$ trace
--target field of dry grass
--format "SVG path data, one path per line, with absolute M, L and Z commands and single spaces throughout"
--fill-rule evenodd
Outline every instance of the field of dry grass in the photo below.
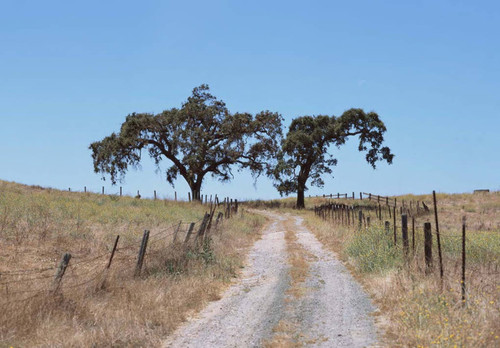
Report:
M 200 204 L 155 200 L 141 200 L 129 197 L 64 192 L 0 181 L 0 322 L 0 346 L 159 346 L 164 338 L 189 316 L 199 310 L 209 301 L 216 299 L 242 266 L 246 250 L 258 237 L 264 218 L 245 212 L 212 229 L 206 240 L 186 245 L 182 243 L 190 222 L 196 222 L 195 233 L 204 214 L 209 208 Z M 150 237 L 143 270 L 139 277 L 133 276 L 143 230 L 150 230 Z M 70 252 L 72 257 L 59 289 L 54 292 L 53 278 L 59 261 L 64 252 Z M 119 233 L 120 237 L 117 251 L 109 271 L 106 267 L 115 238 Z M 177 242 L 172 241 L 178 229 Z
M 443 251 L 444 280 L 440 281 L 435 234 L 433 239 L 434 271 L 426 276 L 423 249 L 423 222 L 432 222 L 433 232 L 435 227 L 431 195 L 398 197 L 398 202 L 405 200 L 423 201 L 431 208 L 430 212 L 416 217 L 415 253 L 410 252 L 409 262 L 405 259 L 401 245 L 401 220 L 398 214 L 398 246 L 394 247 L 393 240 L 392 220 L 385 216 L 379 222 L 374 211 L 367 208 L 372 204 L 366 200 L 355 202 L 364 206 L 366 214 L 371 216 L 372 225 L 368 228 L 350 227 L 319 218 L 309 211 L 303 213 L 309 226 L 323 243 L 338 253 L 370 294 L 381 311 L 378 322 L 385 333 L 386 345 L 392 345 L 396 342 L 402 346 L 427 347 L 435 346 L 450 347 L 491 347 L 500 345 L 500 192 L 485 194 L 437 194 L 439 221 Z M 467 288 L 465 304 L 461 299 L 461 217 L 466 216 L 467 226 L 466 253 L 467 260 L 466 283 Z M 385 220 L 391 221 L 391 232 L 386 234 L 382 225 Z M 410 249 L 411 245 L 411 230 L 410 226 Z M 316 204 L 322 201 L 316 198 Z M 345 201 L 348 205 L 353 201 Z

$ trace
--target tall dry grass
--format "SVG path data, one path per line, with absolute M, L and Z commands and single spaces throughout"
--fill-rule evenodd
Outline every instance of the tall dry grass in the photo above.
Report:
M 423 236 L 422 225 L 424 221 L 430 221 L 434 227 L 434 216 L 432 212 L 418 217 L 416 224 L 415 253 L 411 250 L 407 260 L 401 246 L 400 218 L 398 214 L 398 247 L 393 245 L 392 219 L 390 233 L 386 234 L 382 226 L 383 221 L 374 223 L 370 228 L 360 230 L 320 219 L 309 212 L 305 213 L 306 222 L 322 242 L 338 253 L 372 296 L 381 311 L 378 322 L 385 332 L 385 344 L 405 346 L 482 347 L 498 346 L 500 342 L 500 282 L 500 220 L 500 194 L 495 193 L 488 195 L 438 195 L 438 207 L 443 253 L 444 280 L 440 279 L 435 235 L 433 243 L 434 270 L 426 276 L 423 252 Z M 467 288 L 465 304 L 461 299 L 461 226 L 460 219 L 463 214 L 467 217 L 467 232 L 466 250 L 467 262 L 466 283 Z M 474 206 L 474 211 L 466 212 L 467 205 Z M 375 213 L 371 213 L 372 221 L 376 221 Z M 410 224 L 410 250 L 412 244 Z M 430 200 L 429 196 L 417 198 Z
M 202 205 L 164 201 L 141 200 L 124 197 L 71 193 L 0 182 L 0 290 L 2 294 L 0 302 L 0 346 L 90 346 L 131 347 L 156 346 L 183 321 L 210 301 L 216 299 L 242 266 L 246 250 L 258 236 L 264 218 L 244 212 L 212 228 L 206 239 L 186 244 L 182 243 L 190 222 L 197 222 L 195 233 L 207 207 Z M 133 276 L 143 229 L 151 230 L 151 234 L 141 277 Z M 55 268 L 63 252 L 71 252 L 73 257 L 57 291 L 53 292 Z M 110 269 L 106 267 L 116 234 L 120 234 L 120 241 Z M 177 243 L 173 243 L 173 236 L 182 219 Z

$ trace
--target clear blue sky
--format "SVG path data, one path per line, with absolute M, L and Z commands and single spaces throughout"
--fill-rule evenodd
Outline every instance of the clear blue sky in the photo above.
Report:
M 266 109 L 282 113 L 287 127 L 294 117 L 306 114 L 340 114 L 348 108 L 359 107 L 377 112 L 387 126 L 386 143 L 396 155 L 393 166 L 381 165 L 374 172 L 357 151 L 352 140 L 338 152 L 339 165 L 334 169 L 334 178 L 326 178 L 325 190 L 313 188 L 307 194 L 361 191 L 385 194 L 441 192 L 467 192 L 479 187 L 500 190 L 500 3 L 495 1 L 135 1 L 41 1 L 1 0 L 0 6 L 0 179 L 65 189 L 90 189 L 98 191 L 103 183 L 93 171 L 88 145 L 118 130 L 126 115 L 132 112 L 157 112 L 180 105 L 197 85 L 207 82 L 215 95 L 226 102 L 231 111 L 256 112 Z M 249 174 L 235 172 L 235 181 L 224 185 L 207 179 L 203 192 L 242 198 L 270 198 L 279 196 L 268 180 L 260 179 L 254 188 Z M 162 195 L 172 196 L 173 188 L 166 183 L 164 173 L 155 173 L 151 160 L 144 160 L 142 171 L 131 171 L 123 185 L 126 192 L 148 195 L 155 189 Z M 180 179 L 175 186 L 180 195 L 187 195 L 187 185 Z M 117 192 L 105 181 L 106 192 Z

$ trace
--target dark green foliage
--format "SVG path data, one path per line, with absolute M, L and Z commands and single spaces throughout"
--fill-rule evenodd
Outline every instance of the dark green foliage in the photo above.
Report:
M 222 181 L 229 181 L 232 177 L 232 169 L 235 164 L 240 168 L 249 168 L 255 176 L 270 172 L 271 164 L 277 153 L 281 136 L 281 124 L 282 118 L 279 114 L 268 111 L 261 112 L 254 116 L 248 113 L 230 113 L 224 102 L 211 95 L 207 85 L 202 85 L 193 89 L 192 94 L 180 109 L 173 108 L 157 114 L 135 113 L 128 115 L 118 134 L 114 133 L 100 141 L 91 144 L 95 173 L 109 174 L 113 184 L 122 179 L 130 166 L 137 167 L 141 159 L 142 150 L 146 150 L 157 165 L 165 158 L 172 162 L 166 173 L 167 182 L 173 184 L 178 175 L 183 177 L 190 187 L 194 199 L 200 199 L 200 192 L 203 179 L 208 173 Z
M 279 155 L 278 162 L 273 174 L 275 181 L 275 186 L 282 195 L 287 195 L 294 192 L 298 193 L 297 208 L 304 208 L 304 193 L 307 189 L 306 183 L 310 180 L 311 185 L 322 187 L 324 183 L 321 176 L 325 173 L 331 175 L 333 166 L 337 165 L 337 160 L 329 151 L 331 144 L 338 148 L 346 142 L 349 137 L 359 136 L 359 151 L 366 152 L 366 160 L 374 169 L 378 161 L 384 160 L 391 164 L 394 156 L 388 147 L 381 147 L 384 139 L 383 137 L 386 127 L 375 112 L 366 113 L 361 109 L 351 109 L 346 111 L 339 117 L 323 115 L 299 117 L 293 120 L 286 136 L 282 143 L 282 151 Z

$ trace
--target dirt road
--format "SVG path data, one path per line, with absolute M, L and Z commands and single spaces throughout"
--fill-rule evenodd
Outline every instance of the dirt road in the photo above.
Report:
M 266 212 L 261 212 L 271 219 L 260 240 L 256 242 L 249 254 L 248 261 L 239 281 L 230 287 L 223 295 L 221 299 L 210 304 L 197 316 L 176 331 L 165 344 L 165 347 L 362 347 L 376 345 L 377 339 L 372 317 L 368 315 L 374 310 L 367 296 L 345 268 L 332 253 L 324 249 L 322 245 L 308 229 L 303 226 L 301 218 Z M 301 278 L 296 276 L 301 272 L 306 274 Z M 290 262 L 291 252 L 296 259 Z M 302 265 L 300 269 L 294 269 L 296 264 Z

